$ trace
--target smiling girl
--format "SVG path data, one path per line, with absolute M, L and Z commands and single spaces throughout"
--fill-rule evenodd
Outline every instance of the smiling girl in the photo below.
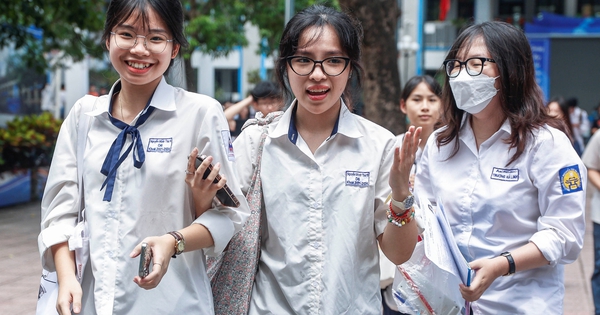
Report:
M 211 290 L 205 269 L 204 254 L 214 255 L 221 252 L 248 215 L 248 208 L 235 179 L 229 146 L 229 128 L 219 103 L 210 97 L 188 92 L 167 84 L 164 75 L 183 46 L 187 44 L 183 31 L 183 13 L 180 1 L 164 0 L 113 0 L 109 4 L 103 38 L 112 64 L 120 77 L 107 96 L 85 97 L 77 102 L 61 128 L 42 202 L 42 221 L 39 245 L 45 269 L 57 271 L 59 287 L 57 307 L 60 314 L 80 313 L 88 315 L 99 314 L 213 314 Z M 83 184 L 76 175 L 78 167 L 83 171 L 85 212 L 90 240 L 90 258 L 84 271 L 82 284 L 76 280 L 73 254 L 67 245 L 78 215 L 78 186 Z M 230 187 L 242 204 L 238 209 L 212 204 L 216 191 L 225 185 L 225 178 L 230 179 Z M 152 272 L 142 279 L 138 274 L 140 243 L 144 240 L 153 251 Z M 87 137 L 83 165 L 77 165 L 77 137 Z M 77 134 L 81 111 L 89 117 L 89 131 L 85 134 Z M 193 163 L 199 152 L 210 156 L 197 169 Z M 209 163 L 215 161 L 215 168 L 205 180 L 201 178 Z M 217 183 L 212 183 L 219 171 L 224 177 Z

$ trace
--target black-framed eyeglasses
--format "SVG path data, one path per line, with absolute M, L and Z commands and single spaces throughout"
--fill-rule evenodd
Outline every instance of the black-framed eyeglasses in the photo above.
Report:
M 314 70 L 317 64 L 320 64 L 323 72 L 329 76 L 337 76 L 344 72 L 348 65 L 351 58 L 343 57 L 338 57 L 338 56 L 326 58 L 322 60 L 315 60 L 308 57 L 300 56 L 291 56 L 287 57 L 287 61 L 291 68 L 297 75 L 304 76 L 310 75 Z
M 457 77 L 460 73 L 463 66 L 465 66 L 467 73 L 471 76 L 477 76 L 481 74 L 483 70 L 485 62 L 490 62 L 495 63 L 495 60 L 489 58 L 479 57 L 472 57 L 463 62 L 457 59 L 453 59 L 445 60 L 444 64 L 448 77 L 453 78 Z
M 110 32 L 111 35 L 114 35 L 116 44 L 119 48 L 129 50 L 136 46 L 138 42 L 138 38 L 143 38 L 144 40 L 143 44 L 146 49 L 152 53 L 159 54 L 163 52 L 169 42 L 173 42 L 173 39 L 167 39 L 167 36 L 165 34 L 157 33 L 153 33 L 145 35 L 139 35 L 132 31 L 128 29 L 118 29 L 114 32 Z

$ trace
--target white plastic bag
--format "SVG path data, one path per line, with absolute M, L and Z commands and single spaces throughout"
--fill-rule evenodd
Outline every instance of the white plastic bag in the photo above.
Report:
M 435 314 L 446 315 L 463 314 L 465 303 L 459 291 L 459 283 L 462 282 L 447 244 L 455 240 L 447 240 L 441 232 L 440 224 L 434 211 L 439 210 L 432 206 L 428 200 L 419 200 L 415 218 L 420 228 L 420 240 L 417 244 L 410 259 L 396 268 L 393 286 L 394 298 L 400 312 L 408 314 Z

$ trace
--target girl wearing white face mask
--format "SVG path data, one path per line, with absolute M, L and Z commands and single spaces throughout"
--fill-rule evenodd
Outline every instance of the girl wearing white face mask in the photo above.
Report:
M 564 132 L 564 123 L 546 114 L 541 90 L 535 81 L 532 53 L 527 39 L 522 31 L 504 22 L 486 22 L 471 26 L 461 33 L 450 50 L 444 63 L 446 82 L 442 93 L 443 121 L 446 126 L 438 130 L 429 138 L 420 161 L 415 182 L 415 191 L 433 201 L 437 199 L 442 203 L 459 249 L 476 273 L 469 288 L 463 285 L 458 288 L 465 299 L 472 302 L 473 314 L 562 314 L 562 303 L 564 294 L 563 265 L 574 261 L 581 250 L 585 225 L 584 216 L 586 177 L 586 170 Z

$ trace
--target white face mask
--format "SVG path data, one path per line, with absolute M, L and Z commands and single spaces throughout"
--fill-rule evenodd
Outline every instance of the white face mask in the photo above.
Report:
M 482 73 L 480 75 L 473 77 L 467 73 L 466 69 L 463 69 L 459 75 L 455 78 L 450 78 L 449 83 L 458 108 L 472 114 L 476 114 L 482 111 L 490 102 L 492 98 L 496 95 L 498 90 L 494 87 L 496 77 L 492 78 Z

